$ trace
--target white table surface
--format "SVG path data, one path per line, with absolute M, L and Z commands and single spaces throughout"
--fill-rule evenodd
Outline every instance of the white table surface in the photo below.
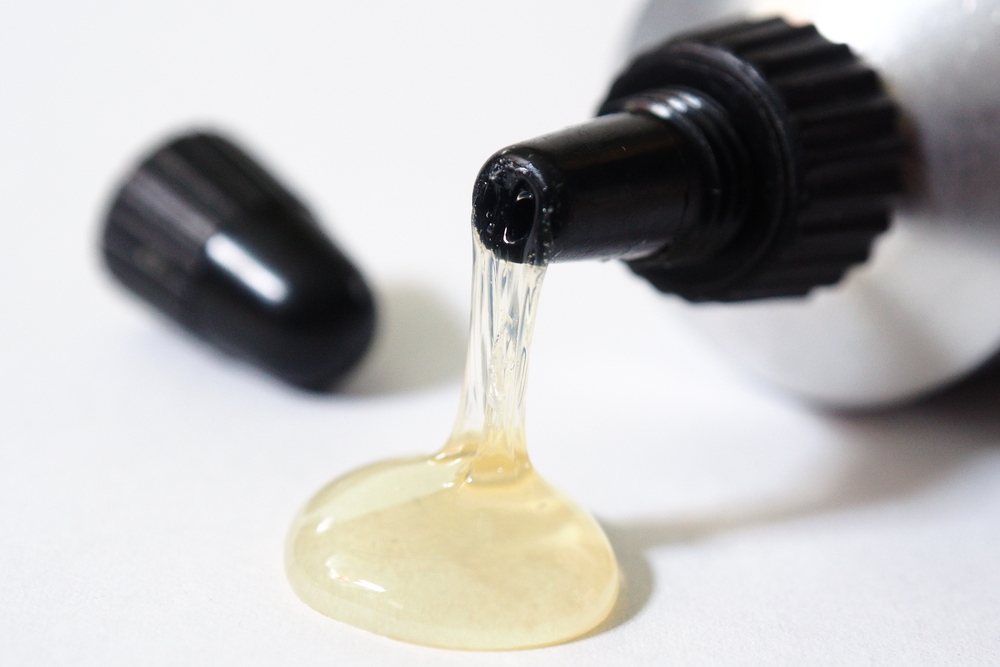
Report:
M 579 641 L 538 650 L 483 655 L 442 651 L 393 642 L 326 619 L 297 600 L 285 582 L 281 559 L 285 530 L 300 505 L 327 480 L 372 459 L 436 449 L 447 435 L 456 408 L 467 318 L 471 248 L 468 225 L 471 184 L 482 161 L 506 144 L 586 119 L 601 97 L 640 7 L 636 1 L 522 0 L 503 2 L 68 2 L 4 0 L 0 9 L 0 606 L 0 665 L 792 665 L 987 665 L 1000 663 L 1000 389 L 989 383 L 890 415 L 826 415 L 755 385 L 690 331 L 674 305 L 616 264 L 556 265 L 549 273 L 541 303 L 529 390 L 528 439 L 537 469 L 597 513 L 619 553 L 627 583 L 618 610 L 606 626 Z M 95 239 L 112 186 L 133 160 L 167 134 L 194 126 L 221 128 L 243 142 L 304 197 L 381 293 L 382 326 L 374 352 L 343 395 L 311 396 L 289 389 L 187 337 L 116 286 L 100 267 Z

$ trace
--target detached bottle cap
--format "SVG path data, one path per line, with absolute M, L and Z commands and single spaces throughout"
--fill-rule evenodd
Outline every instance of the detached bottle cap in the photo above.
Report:
M 329 390 L 363 355 L 373 335 L 375 316 L 373 297 L 360 273 L 322 231 L 306 208 L 240 148 L 218 135 L 197 132 L 174 139 L 149 156 L 128 177 L 111 204 L 103 234 L 103 255 L 110 270 L 122 283 L 195 334 L 227 352 L 247 360 L 291 384 L 310 390 Z

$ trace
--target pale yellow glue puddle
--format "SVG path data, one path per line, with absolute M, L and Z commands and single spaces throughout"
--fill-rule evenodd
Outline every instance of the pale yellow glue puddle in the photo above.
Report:
M 382 635 L 419 644 L 460 649 L 512 649 L 534 647 L 572 639 L 595 627 L 609 615 L 618 594 L 619 574 L 615 557 L 604 533 L 591 516 L 545 482 L 531 467 L 524 438 L 525 390 L 528 355 L 538 295 L 546 267 L 502 261 L 487 250 L 474 233 L 475 255 L 470 341 L 460 409 L 454 430 L 445 447 L 435 456 L 383 462 L 346 474 L 319 492 L 294 521 L 286 548 L 287 575 L 297 595 L 313 608 L 333 618 Z

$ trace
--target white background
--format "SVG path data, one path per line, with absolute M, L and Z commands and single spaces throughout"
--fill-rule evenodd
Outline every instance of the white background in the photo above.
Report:
M 826 415 L 757 386 L 700 341 L 673 305 L 617 264 L 558 265 L 550 270 L 541 303 L 529 390 L 529 442 L 536 468 L 599 516 L 619 554 L 627 585 L 613 619 L 592 635 L 559 647 L 498 654 L 453 653 L 398 643 L 333 622 L 299 603 L 284 580 L 281 558 L 285 529 L 301 504 L 326 481 L 358 465 L 386 456 L 433 451 L 446 438 L 456 407 L 465 344 L 471 253 L 468 222 L 471 186 L 480 163 L 501 146 L 588 118 L 620 61 L 639 3 L 568 0 L 485 2 L 5 2 L 0 5 L 0 604 L 0 665 L 466 665 L 943 665 L 988 665 L 1000 661 L 1000 389 L 988 382 L 909 409 L 881 415 Z M 100 220 L 115 183 L 141 154 L 169 134 L 194 126 L 220 128 L 242 142 L 300 194 L 365 271 L 380 294 L 383 325 L 370 358 L 340 396 L 306 396 L 205 348 L 123 291 L 102 271 L 96 249 Z

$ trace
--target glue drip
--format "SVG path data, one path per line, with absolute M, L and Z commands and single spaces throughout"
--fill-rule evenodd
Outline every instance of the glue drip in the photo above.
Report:
M 472 312 L 468 353 L 459 411 L 452 434 L 443 449 L 433 456 L 386 461 L 356 470 L 332 482 L 312 499 L 293 522 L 286 548 L 286 571 L 293 589 L 304 602 L 325 615 L 369 631 L 408 642 L 455 649 L 488 650 L 528 648 L 561 642 L 586 633 L 607 618 L 618 595 L 619 573 L 615 556 L 603 531 L 590 515 L 549 485 L 534 470 L 527 455 L 524 424 L 528 354 L 545 266 L 509 262 L 496 257 L 474 236 Z

